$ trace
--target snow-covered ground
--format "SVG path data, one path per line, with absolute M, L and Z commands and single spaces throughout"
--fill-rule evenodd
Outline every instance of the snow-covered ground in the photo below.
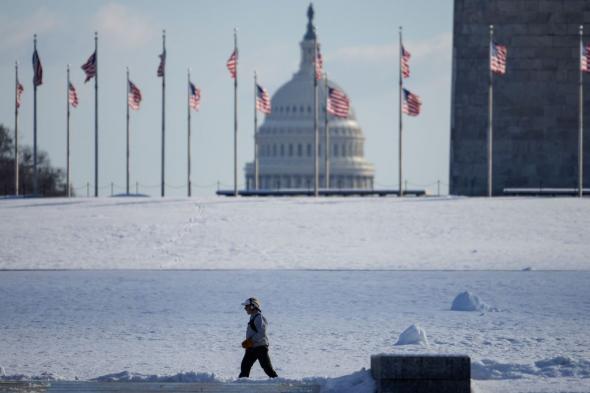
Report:
M 590 265 L 590 200 L 573 198 L 351 198 L 227 199 L 214 197 L 193 199 L 126 198 L 74 199 L 0 200 L 0 269 L 47 268 L 151 268 L 248 269 L 252 268 L 339 269 L 520 269 L 528 267 L 536 269 L 588 269 Z
M 247 317 L 239 303 L 255 294 L 262 300 L 264 312 L 270 323 L 271 355 L 280 376 L 292 379 L 349 375 L 370 365 L 370 355 L 380 353 L 466 353 L 473 359 L 472 375 L 480 392 L 494 392 L 511 381 L 538 391 L 549 385 L 568 391 L 590 391 L 590 272 L 490 271 L 229 271 L 128 271 L 0 271 L 0 363 L 7 375 L 52 373 L 66 379 L 87 379 L 124 371 L 146 374 L 213 373 L 216 378 L 232 380 L 237 375 L 242 354 L 240 343 L 243 338 Z M 455 295 L 467 290 L 498 311 L 474 312 L 450 311 Z M 428 345 L 395 345 L 403 331 L 412 324 L 418 324 L 428 335 Z M 265 377 L 257 365 L 252 376 L 259 378 Z
M 246 316 L 238 303 L 254 294 L 262 299 L 264 312 L 271 323 L 271 355 L 281 377 L 296 379 L 310 378 L 324 385 L 323 393 L 368 393 L 372 387 L 368 372 L 371 353 L 465 353 L 471 356 L 474 391 L 481 393 L 518 392 L 590 392 L 590 201 L 573 198 L 416 198 L 224 199 L 82 198 L 78 199 L 0 200 L 0 270 L 0 310 L 0 374 L 52 375 L 64 379 L 88 379 L 115 373 L 124 379 L 141 372 L 143 380 L 158 380 L 155 374 L 195 380 L 233 380 L 238 373 Z M 414 324 L 424 332 L 423 344 L 396 345 L 402 332 Z M 454 298 L 467 290 L 467 300 L 479 299 L 472 312 L 450 311 Z M 85 271 L 9 271 L 20 269 L 134 269 Z M 202 270 L 158 271 L 162 268 Z M 259 367 L 252 375 L 263 378 Z

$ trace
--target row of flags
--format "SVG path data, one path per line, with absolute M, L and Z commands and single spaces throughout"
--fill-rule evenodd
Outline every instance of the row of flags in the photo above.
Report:
M 350 100 L 344 92 L 336 88 L 328 87 L 327 112 L 336 117 L 347 118 L 350 108 Z M 271 102 L 269 92 L 257 83 L 256 109 L 262 113 L 271 114 Z M 139 110 L 142 97 L 140 89 L 133 82 L 129 81 L 129 89 L 128 106 L 134 110 Z M 95 51 L 81 67 L 85 74 L 84 84 L 96 76 L 97 68 Z M 201 91 L 189 80 L 189 106 L 196 111 L 200 110 Z M 43 84 L 43 70 L 37 50 L 33 53 L 34 85 L 38 86 Z M 237 75 L 238 51 L 234 50 L 227 61 L 227 65 L 231 78 L 235 79 Z M 315 62 L 315 76 L 319 81 L 323 76 L 323 60 L 318 46 Z M 69 81 L 68 86 L 70 104 L 75 108 L 79 103 L 76 90 L 73 84 Z M 166 58 L 165 50 L 159 57 L 160 61 L 157 71 L 157 77 L 164 77 Z M 17 81 L 16 103 L 18 109 L 20 108 L 22 95 L 24 91 L 23 85 Z M 409 67 L 408 62 L 410 54 L 404 50 L 407 55 L 405 62 L 404 75 L 409 76 Z M 415 108 L 417 96 L 411 95 L 415 98 L 409 98 L 410 108 Z M 408 114 L 416 112 L 414 110 L 410 110 Z
M 322 55 L 317 41 L 314 45 L 315 51 L 313 58 L 313 63 L 314 84 L 325 78 L 326 86 L 326 94 L 325 101 L 327 113 L 337 118 L 347 118 L 350 112 L 350 99 L 343 91 L 336 87 L 328 86 L 327 77 L 324 73 Z M 269 91 L 255 81 L 255 111 L 269 115 L 272 111 L 272 105 Z M 420 112 L 421 102 L 419 97 L 403 88 L 403 113 L 412 116 L 417 116 Z M 142 100 L 142 93 L 138 86 L 128 78 L 128 108 L 136 111 L 140 109 Z M 84 84 L 93 79 L 97 82 L 97 48 L 81 67 L 85 74 Z M 191 82 L 189 72 L 188 85 L 188 96 L 189 114 L 191 109 L 198 111 L 200 107 L 201 97 L 201 91 Z M 40 58 L 35 45 L 32 62 L 34 73 L 33 82 L 35 89 L 43 83 L 43 69 Z M 236 43 L 226 65 L 232 79 L 237 83 L 238 51 L 236 38 Z M 158 55 L 160 59 L 156 75 L 163 78 L 163 104 L 164 102 L 164 94 L 166 58 L 165 38 L 163 34 L 163 46 L 162 53 Z M 410 77 L 410 68 L 409 61 L 412 55 L 402 46 L 401 67 L 401 73 L 404 79 Z M 69 79 L 69 68 L 68 71 L 68 103 L 75 109 L 79 103 L 78 95 L 74 86 Z M 24 91 L 23 85 L 19 82 L 17 72 L 16 97 L 16 107 L 19 108 L 21 104 L 21 98 Z M 164 139 L 164 103 L 162 116 L 163 137 Z M 95 163 L 95 177 L 97 178 L 96 169 L 99 165 Z M 69 129 L 69 108 L 68 110 L 68 131 Z M 96 134 L 98 120 L 96 120 L 95 128 Z M 97 160 L 98 155 L 96 150 L 95 155 Z
M 131 81 L 129 83 L 129 91 L 128 104 L 132 110 L 139 110 L 142 97 L 140 89 Z M 96 60 L 96 53 L 95 51 L 81 67 L 85 74 L 84 84 L 96 76 L 97 69 Z M 43 68 L 37 50 L 35 49 L 32 60 L 34 73 L 33 83 L 35 87 L 43 84 Z M 189 81 L 189 106 L 197 112 L 200 107 L 201 92 L 193 83 Z M 68 82 L 69 103 L 72 107 L 77 108 L 79 102 L 76 90 L 72 83 Z M 20 108 L 22 101 L 22 95 L 24 91 L 24 86 L 17 80 L 16 87 L 16 107 Z M 157 77 L 164 77 L 166 51 L 159 55 L 161 60 L 157 70 Z
M 81 67 L 85 74 L 84 84 L 95 79 L 95 196 L 98 196 L 98 100 L 97 96 L 98 86 L 97 43 L 98 37 L 95 32 L 95 50 Z M 37 194 L 37 147 L 36 143 L 37 127 L 36 117 L 37 111 L 37 102 L 36 97 L 37 87 L 43 85 L 43 68 L 36 44 L 38 39 L 34 34 L 34 49 L 32 58 L 34 95 L 33 119 L 34 145 L 33 152 L 34 170 L 33 178 L 34 188 L 33 193 Z M 160 60 L 156 74 L 162 78 L 162 196 L 164 196 L 164 172 L 165 110 L 164 106 L 165 94 L 165 68 L 166 62 L 165 31 L 163 31 L 163 47 L 162 52 L 159 56 Z M 67 92 L 68 96 L 67 123 L 68 143 L 67 150 L 68 154 L 67 165 L 67 187 L 69 196 L 69 132 L 70 108 L 78 108 L 79 100 L 76 89 L 70 79 L 70 71 L 68 65 Z M 129 73 L 127 78 L 128 98 L 128 108 L 139 111 L 142 99 L 141 89 L 129 79 Z M 18 64 L 15 64 L 15 136 L 18 132 L 18 117 L 24 91 L 24 85 L 19 81 L 18 72 Z M 189 72 L 188 89 L 188 99 L 189 121 L 191 109 L 197 112 L 200 108 L 201 92 L 191 81 Z M 18 196 L 18 148 L 15 142 L 15 192 Z
M 329 113 L 338 117 L 347 117 L 350 106 L 349 100 L 345 93 L 335 88 L 329 88 L 327 109 Z M 490 70 L 494 73 L 500 75 L 506 75 L 507 53 L 507 47 L 492 41 L 490 48 Z M 412 116 L 417 116 L 420 112 L 422 102 L 419 97 L 408 90 L 403 88 L 403 113 Z M 259 111 L 266 114 L 271 114 L 270 98 L 267 90 L 257 84 L 258 89 L 256 106 Z M 35 87 L 43 84 L 43 70 L 37 50 L 35 50 L 32 59 L 34 74 L 33 83 Z M 80 68 L 86 73 L 85 83 L 91 80 L 96 74 L 96 53 L 93 53 Z M 142 97 L 139 88 L 130 81 L 129 106 L 135 110 L 139 109 Z M 189 81 L 189 99 L 190 107 L 197 111 L 199 110 L 201 94 L 200 89 L 196 88 L 193 83 Z M 402 44 L 401 51 L 401 71 L 403 78 L 410 78 L 410 67 L 409 63 L 411 55 Z M 581 45 L 580 64 L 580 70 L 584 72 L 590 72 L 590 43 L 585 47 Z M 234 50 L 227 62 L 227 67 L 230 73 L 231 78 L 235 79 L 237 75 L 238 51 Z M 316 53 L 315 68 L 316 79 L 320 80 L 323 75 L 323 60 L 318 46 Z M 76 90 L 73 84 L 69 82 L 69 100 L 72 107 L 77 107 L 78 101 Z M 164 77 L 166 57 L 165 50 L 160 56 L 160 61 L 157 71 L 157 77 Z M 20 108 L 24 86 L 17 80 L 16 91 L 16 107 Z

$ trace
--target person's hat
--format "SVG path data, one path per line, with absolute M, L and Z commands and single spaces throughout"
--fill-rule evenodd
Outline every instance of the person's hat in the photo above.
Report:
M 242 306 L 246 306 L 249 305 L 255 307 L 256 309 L 260 309 L 260 301 L 256 298 L 252 297 L 245 300 L 245 301 L 241 303 Z

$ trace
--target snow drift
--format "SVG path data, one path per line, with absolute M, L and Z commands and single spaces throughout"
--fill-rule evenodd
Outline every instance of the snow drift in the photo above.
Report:
M 237 383 L 246 384 L 254 382 L 259 383 L 279 384 L 285 383 L 311 384 L 320 386 L 320 393 L 375 393 L 375 383 L 371 375 L 370 370 L 364 368 L 351 374 L 333 378 L 318 377 L 306 378 L 299 380 L 295 380 L 282 378 L 263 380 L 242 379 L 234 380 L 229 379 L 225 380 L 217 378 L 215 374 L 194 372 L 184 372 L 173 375 L 144 374 L 126 371 L 99 376 L 90 380 L 92 382 L 127 382 L 131 383 L 144 382 L 179 383 Z M 37 376 L 29 376 L 21 374 L 8 376 L 0 375 L 0 381 L 41 381 L 45 382 L 64 381 L 63 378 L 50 374 L 44 373 Z
M 590 378 L 590 360 L 582 359 L 575 359 L 565 356 L 558 356 L 553 358 L 543 359 L 530 364 L 510 363 L 504 363 L 490 359 L 472 360 L 472 365 L 471 370 L 473 379 L 487 380 L 492 379 L 518 379 L 526 377 L 535 376 L 551 378 L 567 377 L 586 378 Z

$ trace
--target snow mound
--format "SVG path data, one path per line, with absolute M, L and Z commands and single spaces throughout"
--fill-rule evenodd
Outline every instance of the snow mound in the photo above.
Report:
M 518 379 L 533 376 L 552 378 L 565 377 L 586 378 L 590 378 L 590 360 L 580 359 L 576 360 L 569 357 L 561 356 L 550 358 L 537 361 L 532 364 L 503 363 L 489 359 L 484 359 L 472 362 L 471 370 L 472 378 L 481 380 Z
M 317 379 L 304 380 L 304 382 L 311 382 L 320 385 L 320 393 L 374 393 L 376 390 L 375 382 L 371 375 L 370 371 L 364 368 L 351 374 L 335 378 Z
M 395 345 L 410 345 L 414 344 L 423 345 L 428 345 L 428 340 L 425 332 L 422 328 L 415 324 L 414 324 L 409 327 L 399 336 L 398 340 Z
M 489 307 L 479 299 L 479 297 L 473 294 L 468 291 L 464 291 L 466 292 L 459 293 L 455 298 L 452 303 L 451 310 L 456 311 L 487 311 L 492 309 Z
M 220 380 L 216 379 L 215 374 L 204 373 L 186 372 L 180 373 L 173 375 L 149 375 L 138 373 L 124 371 L 122 372 L 100 376 L 91 380 L 95 382 L 173 382 L 180 383 L 203 382 L 221 382 Z

